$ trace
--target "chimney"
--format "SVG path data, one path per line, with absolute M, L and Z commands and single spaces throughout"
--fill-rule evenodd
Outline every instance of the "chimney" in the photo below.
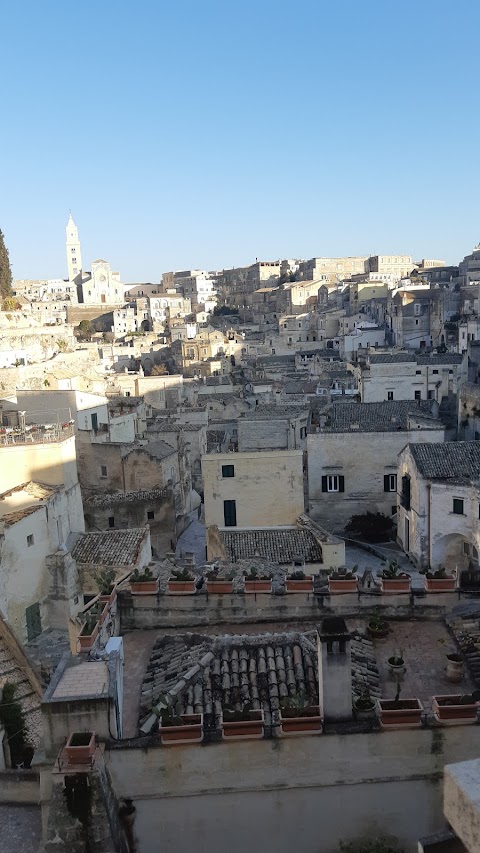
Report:
M 319 700 L 322 716 L 326 722 L 346 721 L 352 719 L 352 683 L 351 660 L 351 638 L 343 618 L 335 616 L 324 617 L 318 636 L 318 654 Z

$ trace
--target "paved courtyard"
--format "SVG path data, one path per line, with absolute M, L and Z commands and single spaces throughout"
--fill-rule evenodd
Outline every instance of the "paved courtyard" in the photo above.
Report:
M 0 853 L 39 853 L 41 842 L 41 810 L 39 806 L 15 805 L 2 805 L 0 807 Z

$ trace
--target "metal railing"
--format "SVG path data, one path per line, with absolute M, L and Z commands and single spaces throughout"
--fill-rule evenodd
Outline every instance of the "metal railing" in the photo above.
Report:
M 65 440 L 75 434 L 74 424 L 63 424 L 57 424 L 47 427 L 40 425 L 23 428 L 0 427 L 0 446 L 11 446 L 33 444 L 37 444 L 54 443 Z

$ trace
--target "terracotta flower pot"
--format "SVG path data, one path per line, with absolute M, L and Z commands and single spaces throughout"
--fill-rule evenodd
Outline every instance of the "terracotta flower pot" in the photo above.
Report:
M 100 602 L 104 603 L 108 602 L 109 604 L 113 604 L 117 596 L 117 591 L 115 587 L 109 594 L 101 594 L 99 597 Z
M 158 579 L 152 579 L 154 580 L 142 581 L 130 581 L 130 588 L 132 595 L 156 595 L 158 592 Z
M 455 591 L 456 585 L 456 578 L 453 576 L 442 578 L 429 578 L 425 577 L 424 582 L 424 587 L 427 592 L 450 592 Z
M 381 699 L 377 700 L 378 714 L 382 728 L 416 728 L 421 726 L 421 719 L 423 711 L 423 707 L 421 703 L 417 698 L 412 699 L 400 699 L 398 703 L 394 700 L 387 700 Z
M 347 579 L 334 579 L 328 578 L 328 586 L 330 594 L 355 593 L 358 587 L 357 578 Z
M 263 710 L 254 710 L 249 712 L 249 719 L 241 720 L 230 720 L 222 718 L 221 726 L 222 728 L 222 736 L 225 740 L 248 739 L 259 739 L 263 737 L 264 731 L 264 714 Z
M 292 579 L 287 576 L 286 579 L 286 591 L 292 593 L 307 592 L 311 592 L 313 589 L 313 576 L 308 576 L 303 579 Z
M 244 584 L 245 590 L 244 588 L 245 593 L 254 593 L 263 592 L 270 593 L 272 589 L 272 580 L 249 580 L 245 578 Z
M 375 719 L 376 715 L 376 708 L 374 702 L 370 708 L 357 708 L 354 702 L 354 708 L 355 718 L 360 721 L 370 720 Z
M 96 745 L 94 732 L 74 732 L 69 736 L 64 750 L 64 754 L 67 760 L 68 764 L 72 765 L 83 764 L 91 764 L 95 753 Z
M 410 578 L 401 578 L 387 579 L 381 578 L 381 589 L 384 594 L 392 594 L 409 593 L 410 591 L 411 582 Z
M 80 634 L 78 638 L 81 651 L 87 651 L 91 649 L 97 637 L 99 629 L 100 624 L 101 623 L 97 622 L 91 634 Z
M 195 579 L 185 580 L 177 580 L 174 578 L 169 578 L 168 583 L 168 592 L 172 594 L 191 595 L 195 593 Z
M 233 581 L 221 580 L 207 580 L 206 585 L 208 594 L 229 594 L 233 593 Z
M 460 693 L 456 695 L 439 695 L 433 697 L 432 708 L 435 717 L 437 721 L 445 725 L 457 725 L 473 723 L 477 721 L 478 704 L 472 700 L 467 704 L 461 702 L 463 697 Z
M 382 628 L 374 628 L 367 624 L 367 632 L 369 636 L 373 639 L 383 639 L 387 637 L 389 633 L 390 629 L 389 625 L 387 624 Z
M 290 717 L 290 716 L 285 717 L 284 712 L 280 711 L 280 725 L 282 736 L 291 736 L 307 734 L 320 734 L 322 731 L 322 720 L 320 714 L 320 710 L 319 706 L 313 706 L 307 710 L 312 713 L 308 715 Z
M 462 656 L 453 652 L 452 654 L 447 654 L 446 678 L 452 683 L 459 683 L 463 680 L 464 674 L 464 660 Z
M 180 715 L 185 724 L 181 725 L 165 726 L 160 719 L 160 733 L 162 745 L 175 745 L 189 743 L 200 743 L 203 739 L 203 714 L 186 714 Z

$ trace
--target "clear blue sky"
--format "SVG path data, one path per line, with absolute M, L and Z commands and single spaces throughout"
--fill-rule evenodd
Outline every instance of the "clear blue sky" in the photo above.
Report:
M 79 228 L 85 269 L 97 257 L 107 258 L 125 281 L 158 280 L 163 270 L 196 267 L 211 269 L 276 258 L 400 252 L 458 262 L 480 239 L 480 219 L 478 215 L 480 130 L 478 51 L 480 5 L 473 0 L 336 1 L 228 0 L 140 0 L 128 4 L 120 0 L 81 0 L 75 3 L 21 0 L 2 4 L 0 64 L 2 87 L 0 227 L 4 232 L 15 278 L 66 276 L 65 227 L 70 207 Z

